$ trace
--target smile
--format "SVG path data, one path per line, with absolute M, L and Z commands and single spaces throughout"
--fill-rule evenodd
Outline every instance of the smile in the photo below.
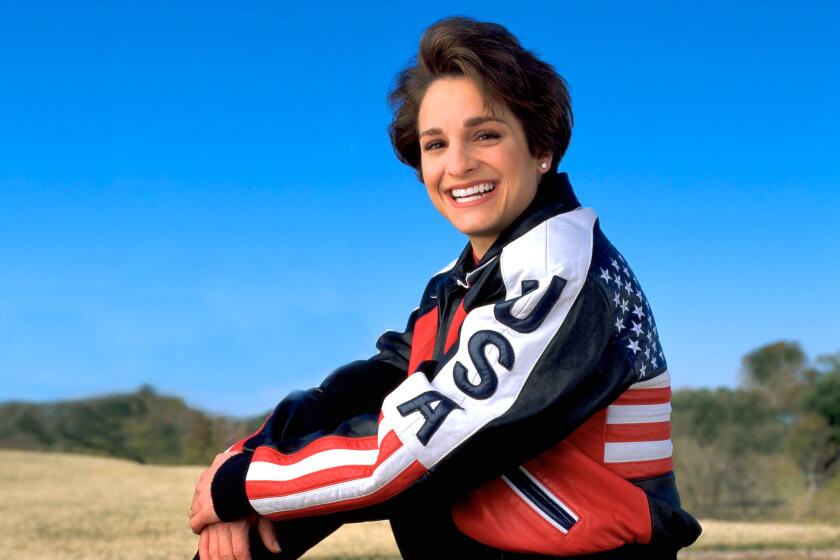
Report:
M 485 182 L 465 188 L 460 188 L 452 189 L 450 195 L 457 203 L 467 203 L 481 199 L 496 188 L 496 183 L 492 182 Z

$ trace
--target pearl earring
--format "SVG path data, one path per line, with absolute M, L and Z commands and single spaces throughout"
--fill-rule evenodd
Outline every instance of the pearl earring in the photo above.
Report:
M 546 162 L 541 162 L 539 166 L 541 170 L 542 169 L 547 169 L 548 165 Z

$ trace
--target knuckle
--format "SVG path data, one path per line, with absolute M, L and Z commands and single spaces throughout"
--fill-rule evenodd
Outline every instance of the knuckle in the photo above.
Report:
M 249 560 L 250 558 L 249 549 L 247 544 L 242 543 L 238 543 L 233 545 L 233 554 L 237 560 Z

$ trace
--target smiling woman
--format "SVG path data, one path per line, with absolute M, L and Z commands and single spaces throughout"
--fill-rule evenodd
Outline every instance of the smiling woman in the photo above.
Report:
M 423 35 L 416 63 L 402 72 L 391 95 L 395 113 L 390 133 L 398 157 L 416 169 L 432 203 L 469 241 L 453 263 L 433 275 L 403 332 L 385 332 L 377 342 L 378 355 L 339 368 L 317 388 L 285 397 L 259 430 L 219 455 L 198 481 L 190 516 L 202 559 L 226 557 L 295 558 L 344 522 L 389 519 L 403 558 L 644 558 L 667 559 L 698 538 L 699 524 L 681 508 L 673 473 L 670 433 L 670 376 L 650 306 L 627 261 L 603 234 L 595 211 L 580 206 L 565 173 L 555 172 L 570 139 L 572 115 L 565 83 L 549 66 L 524 49 L 502 26 L 452 17 L 432 25 Z

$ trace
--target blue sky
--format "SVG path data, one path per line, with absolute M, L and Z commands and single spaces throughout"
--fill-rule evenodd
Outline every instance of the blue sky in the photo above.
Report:
M 741 356 L 760 345 L 782 339 L 799 341 L 810 356 L 840 351 L 840 232 L 836 222 L 840 209 L 840 5 L 834 2 L 577 3 L 501 2 L 394 3 L 166 2 L 7 2 L 0 28 L 0 401 L 60 399 L 127 390 L 146 383 L 212 411 L 241 415 L 263 412 L 291 389 L 312 386 L 336 366 L 371 354 L 382 330 L 403 327 L 429 275 L 457 255 L 465 240 L 433 211 L 412 171 L 396 161 L 385 133 L 390 117 L 385 97 L 394 76 L 415 52 L 420 32 L 440 17 L 459 14 L 502 23 L 565 76 L 571 88 L 576 120 L 571 146 L 562 164 L 584 205 L 596 208 L 605 231 L 633 265 L 650 299 L 677 388 L 737 384 Z

